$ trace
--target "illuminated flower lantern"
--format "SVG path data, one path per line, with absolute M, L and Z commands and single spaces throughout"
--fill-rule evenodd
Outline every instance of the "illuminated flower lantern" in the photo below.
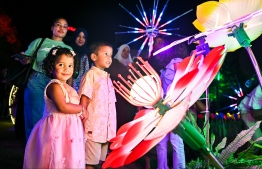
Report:
M 250 39 L 252 41 L 259 37 L 262 32 L 262 15 L 255 17 L 249 17 L 245 20 L 244 16 L 248 17 L 247 16 L 262 9 L 262 0 L 221 0 L 219 1 L 208 1 L 197 6 L 197 10 L 196 14 L 197 18 L 193 23 L 193 24 L 198 30 L 202 32 L 209 32 L 207 31 L 213 32 L 207 35 L 206 40 L 210 47 L 214 47 L 218 46 L 225 45 L 229 52 L 234 51 L 242 47 L 238 41 L 234 36 L 227 36 L 231 33 L 235 26 L 239 27 L 242 22 L 244 30 Z M 232 25 L 229 27 L 223 27 L 230 23 Z M 224 28 L 220 30 L 214 30 L 220 27 Z
M 214 47 L 218 46 L 225 45 L 229 52 L 233 52 L 241 47 L 245 47 L 249 55 L 254 67 L 259 80 L 261 87 L 262 85 L 262 78 L 259 66 L 253 53 L 251 49 L 250 43 L 261 35 L 262 31 L 262 0 L 219 0 L 219 2 L 215 1 L 208 1 L 197 6 L 197 19 L 192 24 L 207 37 L 205 39 L 210 47 Z
M 192 23 L 201 33 L 178 40 L 175 41 L 163 48 L 153 53 L 154 56 L 159 53 L 176 45 L 183 42 L 187 41 L 193 37 L 197 39 L 204 36 L 206 41 L 209 45 L 209 47 L 215 47 L 223 45 L 227 48 L 228 52 L 233 52 L 241 47 L 245 47 L 250 46 L 250 42 L 254 40 L 260 36 L 262 32 L 262 0 L 221 0 L 217 1 L 208 1 L 197 6 L 197 13 L 196 11 L 197 19 Z
M 186 112 L 190 106 L 194 104 L 210 84 L 219 70 L 224 60 L 227 51 L 224 46 L 220 46 L 211 50 L 207 56 L 199 56 L 195 57 L 195 53 L 191 56 L 186 57 L 179 65 L 172 83 L 171 84 L 165 98 L 162 98 L 162 87 L 160 78 L 152 67 L 140 57 L 138 57 L 137 68 L 130 64 L 129 64 L 131 76 L 127 76 L 127 80 L 119 74 L 120 81 L 113 81 L 115 90 L 130 103 L 136 106 L 143 106 L 149 108 L 139 111 L 133 121 L 127 123 L 120 127 L 115 138 L 111 140 L 112 144 L 110 146 L 111 152 L 104 163 L 103 168 L 113 167 L 114 168 L 129 164 L 142 156 L 163 139 L 164 136 L 171 131 L 177 134 L 194 150 L 198 150 L 208 157 L 216 168 L 224 168 L 213 155 L 206 144 L 205 140 L 201 134 L 197 131 L 185 117 Z

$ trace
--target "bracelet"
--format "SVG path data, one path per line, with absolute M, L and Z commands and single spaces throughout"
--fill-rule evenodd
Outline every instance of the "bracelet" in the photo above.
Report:
M 82 116 L 84 109 L 83 105 L 82 107 L 82 111 L 80 111 L 80 114 L 79 112 L 78 116 Z

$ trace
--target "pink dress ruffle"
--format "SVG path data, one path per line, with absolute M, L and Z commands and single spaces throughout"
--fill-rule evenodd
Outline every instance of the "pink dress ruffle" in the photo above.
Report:
M 73 169 L 85 168 L 85 154 L 83 125 L 80 118 L 77 114 L 65 114 L 57 111 L 55 106 L 50 99 L 48 99 L 45 91 L 45 108 L 43 117 L 34 127 L 27 143 L 25 151 L 24 160 L 24 169 L 41 169 L 39 168 L 48 169 L 57 169 L 64 168 Z M 51 83 L 59 83 L 65 93 L 66 101 L 76 104 L 79 104 L 80 99 L 76 91 L 71 87 L 69 85 L 60 83 L 58 80 L 53 79 L 47 86 Z

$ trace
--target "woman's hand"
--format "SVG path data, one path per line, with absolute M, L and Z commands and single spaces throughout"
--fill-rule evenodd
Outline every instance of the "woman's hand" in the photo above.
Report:
M 15 60 L 20 61 L 21 64 L 26 65 L 30 63 L 31 63 L 31 58 L 29 57 L 25 57 L 21 59 L 17 58 L 15 58 Z M 20 54 L 25 55 L 25 53 L 24 52 L 20 52 Z
M 19 60 L 21 64 L 26 65 L 30 63 L 31 63 L 31 59 L 29 57 L 25 57 L 25 58 Z

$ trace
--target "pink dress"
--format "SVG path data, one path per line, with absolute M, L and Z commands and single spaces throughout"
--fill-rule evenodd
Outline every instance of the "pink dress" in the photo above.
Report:
M 80 118 L 77 114 L 65 114 L 58 111 L 53 103 L 46 95 L 46 89 L 44 94 L 45 103 L 45 107 L 43 117 L 34 127 L 28 140 L 25 151 L 23 168 L 27 169 L 46 168 L 53 169 L 68 168 L 73 169 L 85 168 L 85 154 L 83 125 Z M 80 98 L 75 90 L 71 87 L 69 85 L 60 83 L 58 80 L 54 79 L 53 78 L 47 86 L 51 83 L 59 83 L 64 92 L 66 101 L 75 104 L 79 104 Z

